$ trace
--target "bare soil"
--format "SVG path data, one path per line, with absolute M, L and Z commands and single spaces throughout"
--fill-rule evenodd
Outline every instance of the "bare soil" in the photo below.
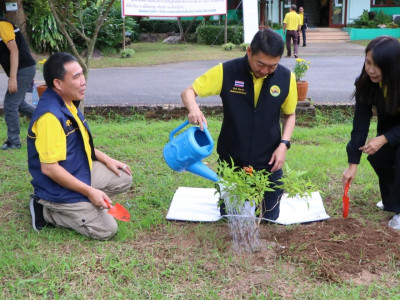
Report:
M 200 266 L 208 274 L 217 274 L 215 281 L 216 286 L 221 286 L 220 277 L 227 278 L 219 295 L 225 299 L 241 297 L 246 298 L 256 290 L 261 293 L 271 290 L 270 280 L 274 280 L 273 289 L 276 296 L 287 298 L 293 297 L 293 293 L 297 288 L 295 282 L 288 281 L 288 276 L 281 276 L 286 279 L 280 281 L 276 277 L 277 272 L 285 272 L 289 273 L 300 272 L 298 280 L 301 284 L 336 283 L 350 282 L 356 285 L 360 284 L 367 285 L 384 275 L 392 275 L 400 265 L 400 233 L 388 227 L 386 219 L 379 224 L 374 222 L 352 218 L 337 218 L 319 222 L 290 226 L 286 226 L 271 224 L 260 224 L 260 235 L 262 247 L 259 252 L 251 253 L 233 253 L 228 224 L 223 222 L 207 224 L 176 222 L 168 225 L 161 225 L 137 239 L 133 247 L 138 247 L 142 250 L 151 251 L 161 264 L 165 262 L 179 264 L 183 262 L 194 264 L 204 255 L 204 263 Z M 215 255 L 210 253 L 216 250 L 222 256 L 232 255 L 235 259 L 231 264 L 225 265 L 215 261 Z M 279 269 L 276 268 L 279 260 Z M 389 287 L 391 282 L 386 282 Z

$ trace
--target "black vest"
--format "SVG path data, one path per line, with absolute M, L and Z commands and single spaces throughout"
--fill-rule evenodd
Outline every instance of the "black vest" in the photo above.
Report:
M 37 64 L 31 55 L 30 50 L 19 28 L 11 22 L 0 16 L 0 22 L 3 21 L 7 22 L 13 25 L 14 29 L 15 36 L 15 40 L 18 48 L 19 56 L 18 69 L 29 67 Z M 10 68 L 10 54 L 9 50 L 4 42 L 0 37 L 0 63 L 8 77 L 9 76 Z
M 290 83 L 290 70 L 278 64 L 277 69 L 264 80 L 256 107 L 254 107 L 254 87 L 253 80 L 248 62 L 247 56 L 236 59 L 223 63 L 223 83 L 220 95 L 223 103 L 224 117 L 220 134 L 218 141 L 217 151 L 221 159 L 229 162 L 232 158 L 236 166 L 252 166 L 256 169 L 269 169 L 268 163 L 273 153 L 278 146 L 281 139 L 280 116 L 281 106 L 288 95 Z

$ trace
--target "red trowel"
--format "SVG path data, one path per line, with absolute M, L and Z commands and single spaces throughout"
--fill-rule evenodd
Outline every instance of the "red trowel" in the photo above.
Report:
M 109 209 L 108 208 L 108 213 L 112 215 L 115 218 L 122 221 L 130 221 L 130 214 L 123 206 L 118 203 L 117 203 L 113 206 L 107 201 L 105 201 L 106 204 Z
M 347 218 L 349 210 L 349 198 L 347 194 L 348 193 L 349 185 L 349 181 L 348 181 L 345 187 L 343 198 L 342 197 L 343 203 L 343 217 L 346 218 Z

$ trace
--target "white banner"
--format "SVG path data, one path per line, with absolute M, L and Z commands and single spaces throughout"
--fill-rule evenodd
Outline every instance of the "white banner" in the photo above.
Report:
M 122 14 L 125 16 L 142 16 L 163 17 L 196 16 L 223 15 L 227 14 L 227 5 L 226 0 L 122 0 Z

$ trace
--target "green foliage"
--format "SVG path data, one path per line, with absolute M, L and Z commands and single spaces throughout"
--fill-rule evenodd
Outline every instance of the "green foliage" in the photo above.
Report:
M 177 20 L 153 19 L 142 19 L 138 22 L 140 29 L 140 31 L 144 33 L 162 33 L 175 32 L 179 32 L 179 29 Z M 196 20 L 190 28 L 188 32 L 190 34 L 194 34 L 199 26 L 206 25 L 220 25 L 220 20 L 207 20 L 209 21 L 201 20 Z M 183 31 L 186 31 L 189 27 L 193 20 L 182 20 Z M 228 21 L 231 25 L 237 23 L 234 21 Z
M 239 47 L 242 51 L 246 51 L 247 49 L 250 45 L 249 43 L 241 43 L 239 46 Z
M 96 44 L 96 48 L 101 50 L 107 48 L 119 48 L 122 44 L 123 20 L 121 16 L 121 10 L 119 6 L 113 6 L 110 11 L 105 21 L 98 34 Z M 75 18 L 74 25 L 85 33 L 88 37 L 92 37 L 94 31 L 99 8 L 96 6 L 89 6 L 79 11 Z M 130 39 L 134 42 L 139 40 L 139 27 L 132 17 L 125 17 L 125 31 L 130 33 Z M 80 45 L 80 48 L 86 48 L 85 43 L 81 37 L 74 33 L 73 36 L 74 42 Z
M 301 198 L 311 196 L 311 192 L 317 190 L 317 187 L 311 183 L 310 179 L 304 176 L 308 173 L 304 171 L 297 171 L 293 170 L 286 164 L 283 178 L 280 181 L 281 185 L 277 186 L 269 180 L 271 173 L 261 170 L 254 170 L 251 166 L 244 168 L 235 166 L 233 160 L 229 163 L 221 161 L 218 166 L 218 172 L 222 179 L 217 183 L 223 186 L 223 191 L 219 191 L 222 193 L 226 191 L 229 195 L 229 201 L 233 199 L 231 204 L 241 208 L 247 199 L 253 201 L 256 207 L 256 212 L 262 211 L 262 201 L 264 197 L 264 193 L 268 191 L 273 191 L 278 188 L 284 190 L 284 192 L 288 193 L 288 197 L 294 197 Z
M 27 5 L 27 13 L 29 17 L 27 19 L 28 25 L 31 30 L 31 46 L 36 52 L 43 53 L 43 52 L 52 54 L 56 52 L 65 50 L 67 47 L 67 43 L 64 37 L 59 29 L 57 24 L 46 2 L 39 1 L 35 1 L 31 6 Z
M 270 173 L 263 171 L 257 171 L 252 169 L 252 167 L 242 168 L 234 165 L 233 159 L 230 164 L 225 161 L 220 161 L 218 168 L 218 173 L 221 174 L 221 180 L 217 183 L 223 186 L 223 192 L 227 192 L 229 195 L 229 201 L 235 201 L 231 204 L 239 208 L 243 206 L 246 200 L 250 200 L 253 201 L 256 208 L 256 212 L 263 211 L 261 206 L 265 191 L 273 191 L 274 189 L 273 183 L 269 179 Z
M 125 50 L 121 50 L 120 54 L 121 58 L 127 58 L 131 57 L 135 54 L 135 50 L 133 49 L 123 49 Z
M 368 13 L 368 10 L 363 10 L 362 14 L 358 19 L 354 20 L 353 24 L 349 24 L 349 27 L 360 28 L 378 28 L 378 25 L 386 25 L 386 27 L 391 28 L 395 28 L 399 26 L 395 23 L 393 23 L 393 20 L 391 15 L 386 14 L 381 10 L 377 12 L 374 18 L 370 20 Z
M 222 45 L 224 42 L 224 26 L 203 25 L 198 27 L 196 31 L 197 37 L 198 42 L 203 43 L 210 45 L 215 45 L 213 44 Z M 227 26 L 227 38 L 229 43 L 238 44 L 243 43 L 243 26 Z
M 228 44 L 223 44 L 222 46 L 223 50 L 228 51 L 232 51 L 235 47 L 236 45 L 232 43 L 226 43 Z
M 299 198 L 306 197 L 311 197 L 311 192 L 318 189 L 311 181 L 307 176 L 306 178 L 307 171 L 296 171 L 290 168 L 286 162 L 284 168 L 284 175 L 280 182 L 282 182 L 284 191 L 288 194 L 288 197 L 295 197 Z

